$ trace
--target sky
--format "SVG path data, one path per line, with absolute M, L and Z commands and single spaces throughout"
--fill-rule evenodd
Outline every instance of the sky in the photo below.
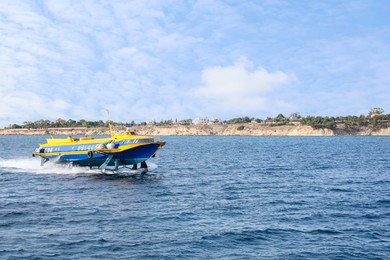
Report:
M 107 119 L 106 109 L 110 111 L 110 119 L 119 122 L 134 122 L 206 118 L 228 119 L 246 116 L 263 119 L 281 114 L 287 116 L 298 111 L 302 116 L 339 116 L 367 114 L 371 108 L 379 107 L 390 114 L 390 0 L 315 1 L 253 0 L 214 0 L 188 1 L 158 0 L 154 1 L 106 0 L 0 0 L 0 127 L 43 119 L 53 121 L 58 118 L 90 121 Z

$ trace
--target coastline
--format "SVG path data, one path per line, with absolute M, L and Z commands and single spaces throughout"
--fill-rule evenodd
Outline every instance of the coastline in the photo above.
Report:
M 201 125 L 164 125 L 160 126 L 154 125 L 142 125 L 132 126 L 131 129 L 140 135 L 165 136 L 390 136 L 390 127 L 378 129 L 374 129 L 367 127 L 352 128 L 347 129 L 339 124 L 335 129 L 315 129 L 310 126 L 297 124 L 298 125 L 291 125 L 273 126 L 265 124 L 255 124 L 249 123 L 247 124 Z M 88 136 L 99 135 L 110 135 L 108 128 L 97 128 L 76 127 L 72 128 L 58 128 L 36 129 L 0 129 L 0 135 L 62 135 L 66 136 L 71 135 L 84 135 Z M 114 128 L 115 133 L 124 133 L 125 129 L 121 128 Z

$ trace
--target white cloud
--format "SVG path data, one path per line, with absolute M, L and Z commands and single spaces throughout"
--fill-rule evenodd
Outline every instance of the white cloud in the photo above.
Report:
M 146 53 L 141 51 L 134 47 L 128 47 L 122 48 L 116 50 L 109 55 L 108 55 L 111 64 L 116 64 L 121 68 L 115 67 L 117 69 L 124 68 L 128 70 L 135 70 L 150 69 L 154 67 L 159 64 L 159 60 Z
M 221 115 L 238 114 L 252 114 L 256 112 L 270 110 L 267 94 L 276 90 L 280 87 L 293 83 L 296 79 L 294 74 L 282 72 L 269 72 L 265 69 L 260 67 L 254 69 L 252 64 L 243 57 L 238 62 L 231 66 L 221 67 L 214 67 L 206 69 L 202 72 L 202 79 L 203 85 L 193 90 L 194 94 L 198 98 L 198 102 L 204 106 L 201 110 L 205 111 L 204 113 Z

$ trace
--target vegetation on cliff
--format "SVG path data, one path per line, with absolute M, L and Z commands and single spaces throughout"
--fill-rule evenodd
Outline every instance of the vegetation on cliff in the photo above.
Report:
M 208 124 L 240 124 L 237 130 L 244 130 L 242 124 L 253 123 L 263 123 L 272 126 L 295 125 L 295 124 L 308 125 L 315 129 L 334 129 L 337 127 L 342 126 L 345 130 L 364 127 L 368 127 L 375 129 L 385 128 L 390 126 L 390 114 L 383 114 L 383 109 L 379 108 L 374 108 L 369 111 L 368 115 L 352 116 L 327 117 L 313 116 L 301 117 L 300 113 L 294 113 L 287 117 L 285 117 L 282 113 L 273 118 L 269 117 L 264 120 L 252 117 L 242 117 L 225 120 L 211 120 Z M 36 129 L 59 128 L 66 128 L 83 127 L 90 128 L 107 127 L 107 124 L 101 120 L 95 121 L 87 121 L 83 119 L 78 121 L 70 119 L 66 120 L 58 119 L 56 121 L 44 120 L 40 120 L 33 122 L 24 122 L 20 125 L 16 124 L 9 125 L 6 129 Z M 190 125 L 195 123 L 191 119 L 187 119 L 179 121 L 170 119 L 171 120 L 161 120 L 159 123 L 155 122 L 150 122 L 154 125 Z M 136 125 L 147 125 L 146 121 L 137 124 L 133 121 L 129 123 L 113 122 L 111 123 L 115 126 L 124 127 L 130 127 Z

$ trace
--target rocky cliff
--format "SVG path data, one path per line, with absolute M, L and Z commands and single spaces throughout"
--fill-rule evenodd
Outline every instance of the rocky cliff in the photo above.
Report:
M 153 125 L 135 126 L 131 129 L 139 134 L 145 135 L 180 136 L 204 136 L 208 135 L 231 136 L 311 136 L 360 135 L 364 136 L 371 135 L 390 135 L 390 128 L 384 128 L 376 130 L 366 127 L 350 129 L 346 129 L 340 126 L 333 130 L 329 129 L 313 129 L 312 127 L 304 125 L 295 125 L 273 126 L 262 124 L 243 124 L 241 125 L 231 124 L 225 125 L 177 125 L 157 126 Z M 109 135 L 109 130 L 106 128 L 87 128 L 80 127 L 76 128 L 59 128 L 37 129 L 0 129 L 0 135 L 62 135 L 66 136 L 73 135 Z M 123 133 L 125 129 L 115 129 L 115 133 Z

